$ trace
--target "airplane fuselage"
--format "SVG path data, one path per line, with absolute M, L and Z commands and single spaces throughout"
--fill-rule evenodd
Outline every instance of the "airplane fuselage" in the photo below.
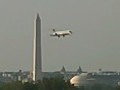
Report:
M 51 36 L 59 36 L 57 37 L 63 36 L 63 37 L 67 35 L 71 35 L 72 33 L 72 31 L 68 30 L 64 30 L 66 31 L 56 31 L 51 34 Z

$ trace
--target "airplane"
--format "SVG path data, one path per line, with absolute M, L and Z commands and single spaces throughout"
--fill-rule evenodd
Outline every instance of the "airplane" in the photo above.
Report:
M 67 35 L 71 35 L 72 33 L 73 32 L 69 30 L 65 30 L 57 31 L 54 29 L 53 28 L 53 33 L 49 35 L 51 36 L 55 36 L 60 37 L 61 36 L 65 37 Z

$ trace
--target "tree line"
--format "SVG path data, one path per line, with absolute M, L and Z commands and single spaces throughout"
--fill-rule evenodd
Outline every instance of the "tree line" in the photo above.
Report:
M 16 81 L 8 83 L 4 83 L 0 84 L 0 90 L 120 90 L 120 87 L 116 86 L 115 87 L 107 85 L 97 85 L 99 84 L 94 85 L 91 87 L 83 87 L 85 86 L 79 87 L 75 87 L 72 85 L 71 85 L 69 81 L 66 82 L 62 79 L 64 78 L 59 77 L 55 77 L 53 78 L 45 78 L 41 81 L 35 82 L 37 83 L 29 82 L 23 83 L 20 81 Z

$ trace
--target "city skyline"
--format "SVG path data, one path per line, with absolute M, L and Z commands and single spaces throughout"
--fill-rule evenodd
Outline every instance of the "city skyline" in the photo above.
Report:
M 65 65 L 66 70 L 70 71 L 76 70 L 80 66 L 85 71 L 94 71 L 100 68 L 104 70 L 109 70 L 120 71 L 120 65 L 119 67 L 120 59 L 120 40 L 119 42 L 120 34 L 120 18 L 119 20 L 120 13 L 119 9 L 120 9 L 119 5 L 120 1 L 116 0 L 111 0 L 107 1 L 103 0 L 98 1 L 94 0 L 85 0 L 87 1 L 82 0 L 78 1 L 68 0 L 64 0 L 58 1 L 54 0 L 48 1 L 44 0 L 36 1 L 32 0 L 28 2 L 23 0 L 19 1 L 14 0 L 8 1 L 10 0 L 0 0 L 0 12 L 1 10 L 0 19 L 0 43 L 1 41 L 0 48 L 0 71 L 17 71 L 21 69 L 25 71 L 28 70 L 32 70 L 32 62 L 33 56 L 32 58 L 33 49 L 32 51 L 33 46 L 34 18 L 38 12 L 42 20 L 41 24 L 42 29 L 42 55 L 43 71 L 55 71 L 60 70 Z M 51 28 L 62 29 L 71 29 L 73 32 L 73 34 L 64 38 L 54 38 L 49 36 L 52 31 Z

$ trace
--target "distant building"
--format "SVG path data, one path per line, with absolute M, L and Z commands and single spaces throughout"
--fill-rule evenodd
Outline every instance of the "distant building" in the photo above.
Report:
M 60 71 L 61 74 L 65 74 L 66 71 L 64 65 Z
M 80 66 L 79 67 L 77 70 L 77 74 L 78 72 L 79 74 L 83 72 Z
M 101 72 L 87 73 L 82 73 L 78 75 L 75 75 L 70 81 L 72 85 L 73 83 L 73 85 L 78 87 L 81 86 L 91 86 L 96 84 L 100 84 L 101 86 L 101 84 L 115 86 L 120 85 L 120 73 L 119 72 L 115 72 L 111 71 L 112 72 L 108 71 L 104 72 L 106 71 L 102 72 L 104 71 L 99 71 Z
M 21 80 L 28 79 L 26 80 L 31 81 L 30 72 L 27 71 L 27 72 L 24 71 L 23 73 L 22 70 L 17 71 L 19 72 L 0 72 L 0 83 L 6 83 L 14 81 L 23 81 Z

